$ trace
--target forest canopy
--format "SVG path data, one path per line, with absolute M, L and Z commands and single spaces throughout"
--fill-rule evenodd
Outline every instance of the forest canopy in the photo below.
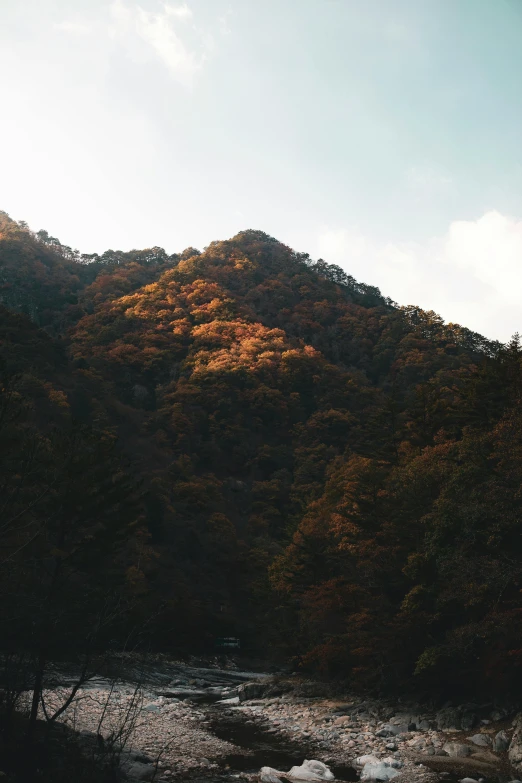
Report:
M 244 651 L 291 661 L 303 670 L 340 677 L 364 688 L 435 688 L 503 690 L 522 680 L 522 572 L 521 549 L 522 478 L 521 345 L 517 335 L 505 346 L 414 306 L 400 306 L 335 266 L 295 251 L 260 231 L 247 230 L 230 239 L 169 256 L 161 247 L 85 255 L 0 213 L 0 432 L 4 507 L 0 521 L 3 568 L 0 589 L 20 601 L 21 619 L 36 611 L 33 597 L 44 589 L 57 598 L 23 644 L 36 644 L 48 621 L 63 629 L 71 646 L 80 643 L 81 629 L 70 620 L 84 612 L 94 619 L 98 605 L 123 607 L 111 637 L 127 634 L 129 624 L 148 624 L 153 646 L 167 651 L 210 650 L 219 636 L 239 636 Z M 0 620 L 11 645 L 24 633 L 4 609 Z M 85 607 L 56 593 L 60 580 L 86 595 Z M 100 631 L 99 644 L 119 643 Z

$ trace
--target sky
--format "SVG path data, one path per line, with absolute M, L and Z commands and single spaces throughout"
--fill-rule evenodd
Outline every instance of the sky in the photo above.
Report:
M 86 253 L 160 245 L 170 253 L 231 237 L 244 228 L 260 229 L 297 249 L 341 266 L 358 280 L 377 286 L 399 304 L 415 304 L 504 342 L 522 325 L 522 0 L 171 0 L 0 0 L 1 122 L 0 209 Z

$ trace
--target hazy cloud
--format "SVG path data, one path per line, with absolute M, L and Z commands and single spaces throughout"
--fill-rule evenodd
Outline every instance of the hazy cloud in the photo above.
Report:
M 87 24 L 81 22 L 73 21 L 64 21 L 53 24 L 55 30 L 66 33 L 76 35 L 82 35 L 87 34 L 91 32 L 91 26 Z
M 196 40 L 191 43 L 187 40 L 187 22 L 192 19 L 192 11 L 186 4 L 180 5 L 164 4 L 162 10 L 157 12 L 145 10 L 138 4 L 128 4 L 121 0 L 114 0 L 110 8 L 113 25 L 113 34 L 126 40 L 129 50 L 136 54 L 132 40 L 137 38 L 150 49 L 167 69 L 172 77 L 187 87 L 191 86 L 194 76 L 203 66 L 207 58 L 209 49 L 209 37 L 192 25 L 189 32 L 196 34 Z
M 520 309 L 520 292 L 522 288 L 522 220 L 490 210 L 477 220 L 452 222 L 444 236 L 434 238 L 424 243 L 406 242 L 378 242 L 354 229 L 324 229 L 318 237 L 317 254 L 341 266 L 362 281 L 379 286 L 383 292 L 402 304 L 417 304 L 428 309 L 435 309 L 447 320 L 461 323 L 490 337 L 506 341 L 517 330 L 522 331 L 522 313 Z

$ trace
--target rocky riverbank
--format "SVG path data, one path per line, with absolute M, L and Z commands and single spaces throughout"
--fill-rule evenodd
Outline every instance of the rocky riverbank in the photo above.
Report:
M 362 780 L 371 780 L 372 773 L 402 783 L 452 779 L 513 781 L 522 763 L 522 722 L 513 719 L 517 711 L 488 704 L 447 705 L 438 709 L 346 696 L 341 699 L 324 694 L 324 686 L 294 678 L 271 677 L 227 668 L 192 666 L 162 661 L 140 668 L 140 683 L 136 672 L 127 674 L 128 680 L 94 680 L 78 691 L 76 699 L 59 719 L 78 731 L 82 743 L 90 744 L 114 740 L 122 752 L 123 767 L 128 779 L 162 781 L 196 779 L 210 781 L 233 777 L 253 780 L 261 766 L 270 765 L 270 755 L 277 759 L 280 770 L 302 762 L 305 757 L 318 759 L 332 766 L 338 779 L 355 780 L 362 770 Z M 44 695 L 47 712 L 62 704 L 68 689 L 63 686 L 48 688 Z

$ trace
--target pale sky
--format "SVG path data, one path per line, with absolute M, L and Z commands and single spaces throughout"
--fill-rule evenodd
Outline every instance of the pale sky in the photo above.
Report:
M 261 229 L 298 250 L 342 266 L 357 279 L 374 285 L 401 304 L 417 304 L 493 338 L 505 340 L 522 327 L 522 0 L 138 0 L 0 0 L 1 141 L 0 208 L 37 230 L 41 228 L 83 252 L 163 246 L 169 253 L 227 238 L 246 228 Z

